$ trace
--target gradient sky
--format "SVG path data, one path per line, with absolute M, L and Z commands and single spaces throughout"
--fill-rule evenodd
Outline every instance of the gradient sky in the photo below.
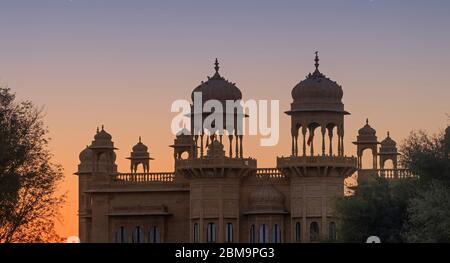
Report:
M 170 112 L 171 102 L 176 99 L 188 99 L 192 90 L 208 75 L 213 75 L 213 59 L 218 57 L 221 63 L 221 74 L 238 85 L 245 99 L 279 99 L 282 111 L 287 110 L 291 101 L 291 89 L 313 69 L 313 51 L 320 50 L 320 70 L 343 86 L 345 107 L 353 114 L 346 118 L 346 154 L 355 154 L 355 147 L 351 144 L 367 116 L 381 140 L 389 129 L 393 138 L 400 142 L 414 129 L 424 129 L 432 133 L 438 132 L 448 124 L 446 113 L 450 113 L 450 1 L 260 1 L 127 1 L 63 0 L 43 1 L 1 0 L 0 5 L 0 80 L 16 92 L 20 99 L 30 99 L 46 109 L 45 121 L 51 132 L 51 149 L 55 155 L 54 160 L 64 166 L 66 179 L 60 192 L 68 192 L 68 201 L 63 210 L 63 222 L 57 227 L 62 236 L 77 235 L 77 178 L 75 174 L 79 152 L 92 140 L 96 127 L 104 124 L 106 130 L 112 134 L 117 147 L 119 171 L 128 171 L 129 166 L 126 157 L 140 134 L 155 159 L 151 167 L 152 171 L 173 171 L 172 150 L 167 146 L 173 142 L 173 136 L 170 132 L 170 121 L 175 114 Z M 280 117 L 282 138 L 276 147 L 259 148 L 257 137 L 244 139 L 244 153 L 257 158 L 260 167 L 275 165 L 276 155 L 288 155 L 290 150 L 289 119 L 284 114 Z

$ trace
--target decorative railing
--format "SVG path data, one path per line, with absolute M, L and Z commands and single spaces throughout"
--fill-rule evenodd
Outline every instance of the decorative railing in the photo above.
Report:
M 413 178 L 416 176 L 412 174 L 410 170 L 406 169 L 380 169 L 378 170 L 377 171 L 377 175 L 380 177 L 388 179 L 396 179 Z
M 261 179 L 261 178 L 276 179 L 285 178 L 285 176 L 281 171 L 276 168 L 260 168 L 256 169 L 256 178 Z
M 256 160 L 251 158 L 191 158 L 193 159 L 177 160 L 176 163 L 176 168 L 195 168 L 202 167 L 200 168 L 217 167 L 237 167 L 241 166 L 242 167 L 247 166 L 256 168 Z
M 137 183 L 158 182 L 173 182 L 175 177 L 174 173 L 162 172 L 157 172 L 155 173 L 122 173 L 114 174 L 112 180 L 117 183 Z
M 326 155 L 324 156 L 299 156 L 281 157 L 277 157 L 277 166 L 280 167 L 292 166 L 292 165 L 296 166 L 300 165 L 305 166 L 342 166 L 346 167 L 351 166 L 357 167 L 357 160 L 355 157 L 339 156 L 332 156 Z

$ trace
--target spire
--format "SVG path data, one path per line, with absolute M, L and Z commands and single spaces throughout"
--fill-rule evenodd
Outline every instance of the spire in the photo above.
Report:
M 316 51 L 315 54 L 315 61 L 314 59 L 315 63 L 316 71 L 318 71 L 319 63 L 318 51 Z
M 369 122 L 367 117 L 366 120 L 366 125 L 368 125 L 368 121 Z
M 141 143 L 141 136 L 139 136 L 139 143 Z
M 214 66 L 215 64 L 214 70 L 215 68 L 216 73 L 218 73 L 220 66 L 219 68 L 219 63 L 217 57 L 215 60 Z
M 104 125 L 102 125 L 102 132 L 104 129 Z
M 387 133 L 387 137 L 390 137 L 390 134 L 388 130 Z

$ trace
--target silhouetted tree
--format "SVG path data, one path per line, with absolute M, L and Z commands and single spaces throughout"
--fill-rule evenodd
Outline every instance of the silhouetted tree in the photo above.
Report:
M 411 133 L 401 146 L 402 155 L 400 161 L 404 167 L 410 170 L 418 177 L 414 179 L 405 179 L 389 182 L 383 179 L 379 179 L 369 183 L 363 184 L 354 189 L 354 195 L 341 198 L 336 201 L 336 211 L 341 220 L 339 231 L 339 236 L 342 241 L 364 242 L 369 236 L 376 235 L 384 242 L 450 242 L 450 201 L 450 164 L 449 155 L 450 135 L 442 135 L 430 136 L 422 131 Z
M 51 155 L 47 148 L 48 144 L 47 131 L 42 120 L 42 113 L 29 101 L 17 102 L 13 93 L 6 87 L 0 87 L 0 242 L 45 242 L 60 241 L 55 231 L 54 222 L 58 215 L 58 211 L 64 200 L 64 196 L 56 196 L 57 184 L 63 179 L 62 167 L 51 163 Z

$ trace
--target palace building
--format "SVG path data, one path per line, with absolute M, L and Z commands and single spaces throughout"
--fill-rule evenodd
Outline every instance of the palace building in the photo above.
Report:
M 114 143 L 111 136 L 104 128 L 98 129 L 93 141 L 79 155 L 80 163 L 76 174 L 79 179 L 79 235 L 82 242 L 154 243 L 165 242 L 234 242 L 257 243 L 305 242 L 332 241 L 336 239 L 336 231 L 339 221 L 333 210 L 334 197 L 344 196 L 345 190 L 345 179 L 356 174 L 360 183 L 378 176 L 393 179 L 412 176 L 407 171 L 398 167 L 397 160 L 398 154 L 395 141 L 389 135 L 379 143 L 374 129 L 367 122 L 359 131 L 355 144 L 357 148 L 356 157 L 344 156 L 344 117 L 349 114 L 344 108 L 342 87 L 319 71 L 319 59 L 316 51 L 314 71 L 292 89 L 292 102 L 286 114 L 291 118 L 291 155 L 287 157 L 276 157 L 276 168 L 259 168 L 256 159 L 244 157 L 244 135 L 233 130 L 223 133 L 217 132 L 217 128 L 225 129 L 225 124 L 231 117 L 235 124 L 243 121 L 247 116 L 236 111 L 232 114 L 223 113 L 224 124 L 215 124 L 215 130 L 207 129 L 194 123 L 193 118 L 198 113 L 203 120 L 211 113 L 191 111 L 191 130 L 183 129 L 177 134 L 172 145 L 174 156 L 174 172 L 152 172 L 149 164 L 152 159 L 141 139 L 132 149 L 130 156 L 130 173 L 118 172 Z M 243 98 L 240 89 L 219 74 L 219 65 L 216 59 L 214 75 L 193 90 L 191 98 L 194 102 L 194 92 L 202 92 L 202 104 L 209 100 L 217 100 L 225 105 L 225 101 L 238 101 Z M 363 170 L 362 153 L 367 149 L 373 153 L 373 167 Z M 384 166 L 387 161 L 393 163 L 389 169 Z M 137 172 L 140 165 L 143 172 Z

